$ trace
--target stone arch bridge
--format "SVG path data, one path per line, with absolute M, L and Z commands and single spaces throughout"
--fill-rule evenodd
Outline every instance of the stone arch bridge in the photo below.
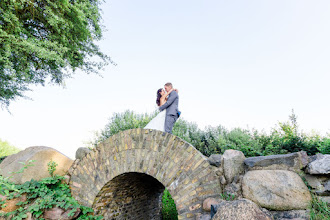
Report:
M 179 138 L 173 135 L 154 130 L 132 129 L 114 135 L 99 145 L 82 159 L 75 162 L 69 171 L 70 176 L 70 185 L 73 197 L 83 205 L 94 208 L 96 214 L 102 214 L 105 219 L 161 219 L 161 196 L 166 186 L 175 202 L 179 219 L 194 219 L 197 213 L 202 213 L 202 201 L 208 197 L 219 197 L 221 190 L 219 181 L 215 174 L 215 168 L 209 165 L 205 157 L 191 145 Z

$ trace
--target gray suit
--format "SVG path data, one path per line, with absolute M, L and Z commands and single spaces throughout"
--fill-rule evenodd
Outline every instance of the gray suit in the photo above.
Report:
M 176 91 L 172 91 L 169 96 L 167 102 L 158 109 L 162 112 L 165 108 L 166 110 L 165 128 L 165 132 L 172 133 L 172 131 L 174 124 L 178 118 L 178 109 L 179 97 Z

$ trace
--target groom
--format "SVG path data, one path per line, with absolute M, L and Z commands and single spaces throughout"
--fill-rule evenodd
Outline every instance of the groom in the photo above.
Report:
M 166 109 L 165 128 L 165 132 L 172 134 L 172 130 L 174 125 L 178 118 L 178 109 L 179 97 L 176 91 L 173 91 L 169 94 L 167 102 L 160 107 L 159 110 L 162 111 L 165 109 Z M 173 88 L 173 87 L 171 83 L 166 83 L 164 87 L 167 93 L 168 92 Z

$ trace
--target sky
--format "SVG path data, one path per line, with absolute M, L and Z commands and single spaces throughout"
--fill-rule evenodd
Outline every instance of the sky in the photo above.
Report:
M 330 1 L 326 0 L 311 1 L 307 0 L 233 0 L 229 1 L 217 0 L 179 0 L 156 1 L 148 0 L 107 0 L 102 5 L 102 23 L 105 29 L 102 40 L 97 43 L 103 52 L 109 55 L 117 65 L 109 65 L 97 75 L 77 71 L 72 79 L 67 79 L 64 86 L 31 86 L 32 91 L 25 93 L 33 100 L 19 99 L 9 105 L 10 114 L 6 109 L 0 110 L 0 139 L 22 149 L 32 146 L 45 146 L 52 147 L 73 159 L 77 148 L 86 146 L 86 142 L 93 139 L 95 131 L 102 130 L 114 112 L 122 112 L 128 109 L 140 113 L 153 112 L 156 108 L 156 91 L 167 82 L 172 82 L 175 88 L 179 89 L 180 101 L 179 105 L 183 119 L 197 123 L 200 128 L 221 125 L 229 129 L 236 127 L 251 128 L 268 131 L 280 121 L 287 121 L 292 109 L 296 112 L 300 129 L 306 132 L 316 131 L 324 135 L 330 131 L 330 61 Z

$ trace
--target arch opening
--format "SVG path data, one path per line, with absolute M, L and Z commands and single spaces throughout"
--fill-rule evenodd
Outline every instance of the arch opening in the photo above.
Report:
M 117 176 L 104 185 L 96 197 L 92 206 L 96 214 L 104 215 L 104 219 L 162 219 L 162 195 L 165 189 L 163 184 L 153 177 L 144 173 L 128 172 Z

